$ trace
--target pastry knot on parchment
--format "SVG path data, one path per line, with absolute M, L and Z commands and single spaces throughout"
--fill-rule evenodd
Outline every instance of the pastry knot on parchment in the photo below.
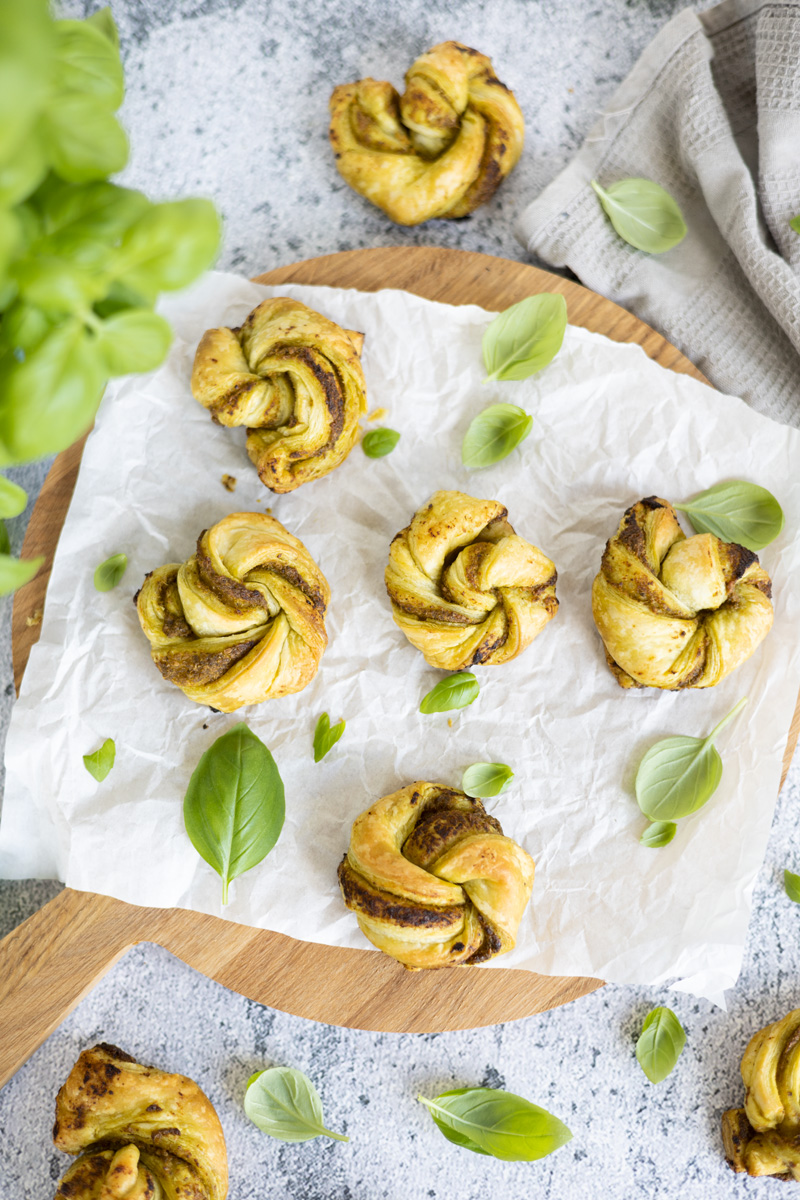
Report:
M 523 147 L 524 119 L 513 94 L 496 78 L 490 58 L 456 41 L 441 43 L 419 57 L 405 74 L 406 89 L 401 97 L 390 83 L 367 78 L 335 88 L 330 101 L 331 115 L 329 134 L 339 172 L 348 184 L 400 225 L 415 225 L 435 217 L 455 218 L 466 216 L 489 199 L 518 161 Z
M 248 316 L 240 328 L 222 327 L 205 331 L 197 349 L 191 379 L 192 394 L 220 425 L 247 427 L 247 451 L 263 483 L 275 493 L 286 493 L 333 470 L 347 457 L 357 438 L 359 417 L 366 412 L 366 387 L 359 357 L 364 334 L 346 330 L 298 301 L 280 297 L 263 301 Z
M 507 520 L 507 509 L 497 501 L 477 499 L 456 491 L 438 491 L 393 540 L 385 576 L 395 622 L 432 667 L 456 671 L 477 664 L 499 664 L 512 659 L 531 643 L 557 611 L 555 566 L 545 554 L 517 534 Z
M 771 583 L 756 554 L 740 545 L 723 542 L 709 532 L 687 538 L 681 529 L 674 508 L 664 499 L 649 496 L 627 509 L 616 534 L 607 543 L 592 594 L 593 615 L 606 649 L 607 663 L 622 687 L 704 688 L 716 685 L 749 657 L 766 636 L 772 625 Z
M 727 1110 L 722 1117 L 723 1142 L 729 1165 L 737 1172 L 746 1172 L 752 1176 L 778 1176 L 783 1179 L 800 1181 L 800 1009 L 795 1009 L 781 1020 L 767 1026 L 752 1037 L 742 1058 L 741 1072 L 746 1091 L 744 1107 Z
M 412 970 L 482 962 L 514 948 L 519 924 L 532 891 L 535 862 L 514 840 L 504 836 L 499 822 L 487 814 L 481 802 L 460 791 L 432 783 L 417 782 L 379 800 L 353 823 L 349 850 L 339 866 L 339 882 L 346 906 L 356 913 L 361 930 L 374 945 Z
M 314 677 L 327 642 L 325 615 L 330 596 L 329 584 L 303 544 L 270 515 L 246 512 L 230 514 L 199 536 L 196 553 L 184 563 L 170 563 L 151 572 L 135 598 L 140 623 L 151 645 L 151 656 L 163 677 L 181 688 L 190 699 L 224 712 L 301 691 Z
M 223 1132 L 214 1107 L 196 1083 L 186 1077 L 143 1065 L 113 1045 L 101 1044 L 82 1052 L 58 1094 L 53 1139 L 57 1149 L 79 1156 L 61 1180 L 55 1200 L 225 1200 L 228 1189 L 227 1157 Z

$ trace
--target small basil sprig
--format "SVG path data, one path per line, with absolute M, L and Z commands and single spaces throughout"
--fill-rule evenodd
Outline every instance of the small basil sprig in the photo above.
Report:
M 786 893 L 790 900 L 796 903 L 800 903 L 800 875 L 792 873 L 788 869 L 784 869 L 784 885 Z
M 744 481 L 734 480 L 717 484 L 685 503 L 672 506 L 686 513 L 695 531 L 699 533 L 712 533 L 723 541 L 740 544 L 753 551 L 760 551 L 777 537 L 784 527 L 784 514 L 776 498 L 766 488 Z
M 348 1142 L 349 1138 L 331 1131 L 324 1126 L 322 1104 L 318 1093 L 312 1082 L 300 1070 L 284 1067 L 275 1067 L 254 1074 L 248 1081 L 244 1101 L 245 1113 L 254 1124 L 266 1134 L 282 1141 L 295 1143 L 308 1141 L 320 1135 L 339 1141 Z
M 533 426 L 533 418 L 520 407 L 505 403 L 498 403 L 488 407 L 475 417 L 468 428 L 462 444 L 462 463 L 469 468 L 485 468 L 507 457 L 530 433 Z
M 563 295 L 555 293 L 541 293 L 518 302 L 496 316 L 485 330 L 482 341 L 483 358 L 488 373 L 484 382 L 518 380 L 526 379 L 550 363 L 561 348 L 567 324 L 567 307 Z
M 790 228 L 799 235 L 800 233 L 800 213 L 789 221 Z
M 464 671 L 449 676 L 438 683 L 422 700 L 419 711 L 426 715 L 463 708 L 473 703 L 479 694 L 480 688 L 478 681 L 472 672 Z
M 377 428 L 364 433 L 361 444 L 365 455 L 371 458 L 379 458 L 388 455 L 396 446 L 401 436 L 400 432 L 387 428 Z
M 721 730 L 737 716 L 747 701 L 746 696 L 734 708 L 705 738 L 679 736 L 662 739 L 649 749 L 640 763 L 635 780 L 635 793 L 640 809 L 652 822 L 672 822 L 698 811 L 711 797 L 719 784 L 722 774 L 722 761 L 714 745 L 714 741 Z
M 107 738 L 100 748 L 93 753 L 83 756 L 83 761 L 86 769 L 96 781 L 101 782 L 108 776 L 115 763 L 115 743 L 113 739 Z
M 220 736 L 202 756 L 191 777 L 184 801 L 183 815 L 187 834 L 198 853 L 222 878 L 222 903 L 227 904 L 229 883 L 244 872 L 259 864 L 276 844 L 284 822 L 285 812 L 284 786 L 272 755 L 266 746 L 242 722 Z
M 96 568 L 94 574 L 94 588 L 100 592 L 106 592 L 114 588 L 121 580 L 127 568 L 128 562 L 127 556 L 123 553 L 118 553 L 109 557 Z
M 676 834 L 677 826 L 674 821 L 658 821 L 650 824 L 643 833 L 640 839 L 640 844 L 650 848 L 660 848 L 670 843 Z
M 6 594 L 15 590 L 32 579 L 44 561 L 43 556 L 32 560 L 19 560 L 10 556 L 10 542 L 5 520 L 15 517 L 23 512 L 27 503 L 27 493 L 19 486 L 0 474 L 0 595 Z
M 450 1090 L 430 1100 L 418 1094 L 418 1100 L 427 1107 L 436 1125 L 450 1142 L 479 1154 L 490 1156 L 506 1161 L 535 1161 L 548 1155 L 572 1139 L 572 1133 L 561 1121 L 546 1110 L 517 1095 L 497 1089 L 478 1087 Z
M 660 254 L 674 247 L 684 238 L 687 228 L 678 204 L 668 192 L 655 182 L 642 178 L 629 178 L 613 184 L 605 190 L 593 179 L 591 184 L 615 230 L 627 243 L 647 253 Z
M 341 737 L 347 724 L 343 718 L 337 724 L 331 727 L 328 713 L 323 713 L 319 718 L 316 725 L 313 743 L 314 757 L 315 762 L 321 761 L 338 741 Z
M 490 798 L 498 796 L 506 789 L 514 774 L 510 767 L 504 764 L 483 762 L 474 764 L 466 769 L 462 778 L 462 790 L 470 796 L 482 798 Z
M 660 1083 L 671 1073 L 685 1045 L 686 1033 L 672 1010 L 666 1007 L 656 1007 L 646 1018 L 636 1045 L 636 1057 L 644 1073 L 652 1083 Z

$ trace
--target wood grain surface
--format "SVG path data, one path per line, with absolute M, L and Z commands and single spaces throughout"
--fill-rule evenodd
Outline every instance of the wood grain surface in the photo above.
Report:
M 154 941 L 218 982 L 261 1003 L 304 1017 L 355 1028 L 419 1032 L 467 1028 L 511 1020 L 566 1003 L 601 986 L 599 979 L 545 977 L 518 970 L 464 968 L 411 974 L 379 952 L 324 947 L 183 910 L 156 910 L 131 906 L 111 898 L 67 889 L 0 942 L 0 1087 L 125 951 L 139 941 Z M 257 281 L 277 285 L 290 282 L 374 290 L 389 286 L 453 304 L 471 303 L 496 311 L 543 289 L 564 293 L 571 323 L 638 345 L 663 366 L 707 382 L 697 369 L 660 335 L 616 305 L 574 283 L 522 263 L 448 249 L 394 247 L 336 254 L 270 270 Z M 31 516 L 22 556 L 46 555 L 40 574 L 15 595 L 12 632 L 15 683 L 18 689 L 32 645 L 37 640 L 53 556 L 75 484 L 83 447 L 83 440 L 57 457 Z M 800 729 L 800 709 L 795 715 L 785 759 L 784 776 Z

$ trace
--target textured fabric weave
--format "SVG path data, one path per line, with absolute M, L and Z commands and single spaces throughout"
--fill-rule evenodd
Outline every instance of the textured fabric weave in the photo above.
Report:
M 523 213 L 516 231 L 529 250 L 553 266 L 570 268 L 584 284 L 633 311 L 676 344 L 720 390 L 740 396 L 756 409 L 785 423 L 800 426 L 800 237 L 788 224 L 800 211 L 800 0 L 730 0 L 699 15 L 687 10 L 672 20 L 649 46 L 571 163 Z M 613 230 L 589 184 L 594 177 L 603 187 L 632 176 L 654 179 L 676 197 L 689 229 L 681 244 L 662 255 L 648 255 L 627 245 Z

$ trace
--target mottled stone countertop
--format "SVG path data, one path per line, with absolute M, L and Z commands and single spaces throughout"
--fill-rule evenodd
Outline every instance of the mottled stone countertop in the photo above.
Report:
M 229 1142 L 232 1200 L 519 1200 L 526 1197 L 619 1199 L 637 1196 L 695 1200 L 765 1194 L 783 1185 L 734 1176 L 724 1164 L 719 1133 L 720 1111 L 742 1099 L 738 1063 L 751 1032 L 800 1003 L 800 911 L 782 892 L 783 866 L 800 870 L 800 765 L 796 759 L 778 804 L 766 858 L 755 888 L 744 968 L 726 1011 L 665 989 L 610 986 L 564 1008 L 516 1022 L 467 1032 L 416 1036 L 358 1032 L 319 1025 L 256 1005 L 195 973 L 158 946 L 142 945 L 123 958 L 0 1093 L 0 1199 L 35 1200 L 51 1195 L 66 1160 L 50 1144 L 53 1097 L 80 1049 L 98 1040 L 113 1041 L 142 1059 L 196 1077 L 218 1107 Z M 660 27 L 683 6 L 677 0 L 346 0 L 111 0 L 121 35 L 128 90 L 123 112 L 133 150 L 124 181 L 158 198 L 201 193 L 215 198 L 226 220 L 222 267 L 252 274 L 289 261 L 356 247 L 415 244 L 451 246 L 522 259 L 511 225 L 518 210 L 567 163 L 603 105 Z M 453 37 L 490 54 L 501 79 L 514 89 L 527 119 L 526 147 L 521 163 L 495 199 L 468 220 L 399 229 L 349 190 L 334 170 L 326 139 L 327 100 L 332 85 L 369 74 L 399 83 L 407 66 L 423 48 Z M 505 1087 L 551 1109 L 573 1130 L 573 1142 L 539 1164 L 501 1163 L 446 1143 L 414 1097 L 473 1083 Z M 288 1145 L 266 1138 L 242 1116 L 243 1087 L 251 1072 L 271 1063 L 295 1066 L 308 1073 L 320 1089 L 328 1122 L 352 1140 Z M 643 1015 L 662 1002 L 672 1006 L 687 1031 L 687 1045 L 676 1071 L 660 1086 L 648 1084 L 633 1056 Z M 13 928 L 59 889 L 56 883 L 0 884 L 0 935 Z M 3 614 L 3 730 L 12 704 L 9 602 Z M 14 473 L 34 498 L 46 470 L 41 463 Z M 64 0 L 63 14 L 80 16 L 98 6 L 93 0 Z M 13 546 L 20 547 L 30 509 L 10 524 Z

